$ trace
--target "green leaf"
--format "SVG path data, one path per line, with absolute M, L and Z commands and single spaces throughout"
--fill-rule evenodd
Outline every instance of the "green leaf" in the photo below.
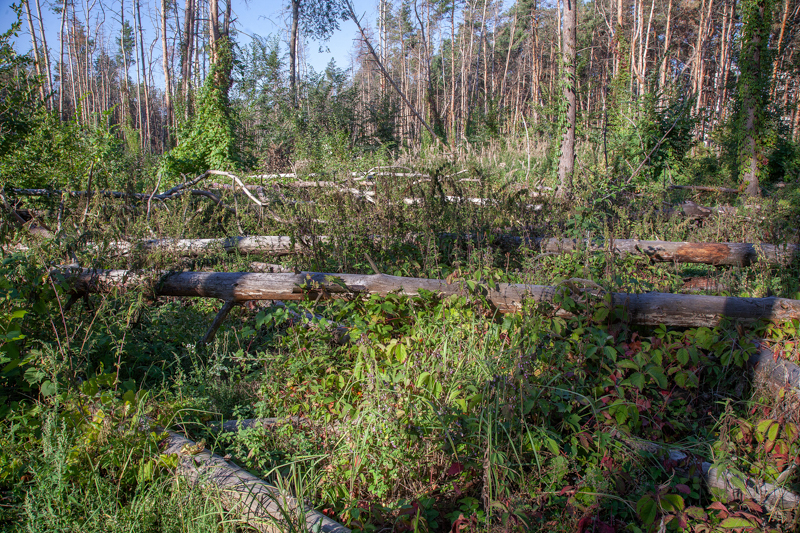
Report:
M 767 434 L 767 439 L 770 441 L 775 441 L 777 437 L 780 426 L 778 422 L 776 422 L 770 426 L 768 431 Z
M 657 383 L 661 389 L 668 389 L 668 382 L 662 368 L 655 366 L 648 369 L 647 372 Z
M 636 508 L 637 513 L 644 524 L 648 526 L 654 523 L 657 512 L 657 506 L 652 496 L 648 495 L 644 495 L 637 503 Z
M 685 506 L 684 499 L 680 495 L 676 494 L 668 494 L 661 496 L 660 501 L 662 508 L 666 511 L 675 512 L 679 512 L 683 510 Z
M 719 527 L 728 529 L 732 529 L 753 527 L 757 527 L 757 524 L 750 520 L 744 518 L 738 517 L 729 517 L 720 522 Z
M 686 365 L 688 363 L 689 359 L 689 355 L 688 351 L 684 348 L 682 348 L 678 350 L 677 355 L 677 359 L 682 365 Z
M 686 514 L 692 518 L 700 520 L 706 520 L 707 516 L 706 512 L 702 508 L 695 506 L 691 506 L 685 509 Z
M 607 357 L 613 361 L 616 361 L 618 352 L 611 346 L 604 346 L 603 350 Z
M 49 380 L 45 380 L 40 386 L 40 392 L 44 397 L 48 397 L 54 395 L 56 391 L 56 386 Z
M 639 365 L 637 365 L 634 361 L 626 359 L 622 359 L 624 360 L 617 361 L 617 367 L 622 368 L 631 369 L 637 371 L 641 370 L 640 369 Z
M 644 389 L 645 385 L 645 376 L 639 372 L 636 372 L 628 378 L 624 380 L 619 384 L 623 385 L 630 384 L 638 388 L 640 391 Z

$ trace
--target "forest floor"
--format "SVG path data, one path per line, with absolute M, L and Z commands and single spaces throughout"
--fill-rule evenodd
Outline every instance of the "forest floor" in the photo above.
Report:
M 746 323 L 724 320 L 716 327 L 669 327 L 631 324 L 622 309 L 603 306 L 575 286 L 588 280 L 601 292 L 664 292 L 800 299 L 799 263 L 773 264 L 761 257 L 742 267 L 655 261 L 642 254 L 616 255 L 608 243 L 615 239 L 786 244 L 799 242 L 793 191 L 776 188 L 755 201 L 727 193 L 600 185 L 579 191 L 569 204 L 555 203 L 548 192 L 489 167 L 439 167 L 357 181 L 347 173 L 324 177 L 337 187 L 294 187 L 290 178 L 269 181 L 251 197 L 218 186 L 213 192 L 230 210 L 199 195 L 139 202 L 102 197 L 17 197 L 31 222 L 4 235 L 1 294 L 0 525 L 14 531 L 249 531 L 242 512 L 207 484 L 189 484 L 176 474 L 178 457 L 163 453 L 164 427 L 181 432 L 202 448 L 223 456 L 351 529 L 367 531 L 548 531 L 552 532 L 675 531 L 798 531 L 800 512 L 747 494 L 745 479 L 800 492 L 800 416 L 798 388 L 756 379 L 748 361 L 764 347 L 785 359 L 800 363 L 799 321 Z M 209 344 L 198 343 L 223 304 L 219 300 L 156 295 L 158 283 L 73 299 L 68 281 L 50 272 L 62 264 L 147 271 L 249 272 L 256 262 L 277 265 L 289 272 L 359 273 L 445 279 L 465 289 L 447 298 L 433 293 L 249 303 L 234 307 Z M 216 252 L 184 257 L 169 251 L 120 251 L 113 243 L 154 238 L 212 238 L 240 235 L 287 235 L 301 251 L 281 256 Z M 500 314 L 485 295 L 500 282 L 562 287 L 552 303 L 526 303 L 518 313 Z M 535 246 L 507 246 L 507 237 L 562 237 L 606 242 L 600 251 L 581 246 L 569 253 L 543 252 Z M 703 463 L 731 476 L 730 491 L 709 488 Z M 272 525 L 283 531 L 304 530 L 303 517 L 290 513 Z M 223 421 L 275 418 L 239 431 L 221 431 Z M 687 216 L 686 201 L 731 209 Z M 53 236 L 42 239 L 29 231 L 32 225 L 49 228 Z M 307 235 L 330 237 L 308 243 Z

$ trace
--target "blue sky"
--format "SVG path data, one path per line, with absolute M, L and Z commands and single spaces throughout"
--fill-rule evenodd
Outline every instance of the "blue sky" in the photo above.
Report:
M 279 35 L 284 43 L 290 20 L 288 12 L 285 8 L 289 0 L 249 1 L 233 0 L 233 11 L 236 19 L 236 26 L 242 33 L 237 37 L 241 44 L 247 43 L 248 35 Z M 341 29 L 326 43 L 309 42 L 307 47 L 308 53 L 308 63 L 317 71 L 323 70 L 332 57 L 340 68 L 349 68 L 357 30 L 354 23 L 349 20 L 341 24 Z M 57 36 L 61 19 L 47 7 L 52 0 L 40 0 L 44 12 L 45 28 L 52 58 L 58 49 Z M 155 37 L 151 21 L 155 21 L 157 16 L 156 5 L 160 6 L 160 2 L 152 0 L 142 0 L 141 8 L 146 42 L 152 41 Z M 363 22 L 368 25 L 375 23 L 377 8 L 377 0 L 352 0 L 358 16 L 366 15 Z M 0 0 L 0 32 L 8 29 L 15 16 L 9 0 Z M 16 49 L 23 54 L 31 49 L 27 22 L 23 17 L 23 24 L 19 35 L 15 42 Z M 117 28 L 115 20 L 117 16 L 114 12 L 119 10 L 119 2 L 105 0 L 105 24 Z M 154 56 L 160 57 L 161 47 L 159 41 L 153 49 Z M 126 4 L 126 10 L 130 10 L 132 2 L 128 0 Z M 75 4 L 80 14 L 80 5 L 84 3 L 79 1 Z M 92 15 L 101 14 L 97 6 Z M 322 44 L 323 52 L 318 51 Z M 185 2 L 178 0 L 181 6 Z

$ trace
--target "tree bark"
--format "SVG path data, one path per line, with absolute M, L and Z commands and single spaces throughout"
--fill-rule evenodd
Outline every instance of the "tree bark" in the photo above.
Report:
M 65 120 L 64 109 L 64 94 L 65 90 L 64 71 L 64 44 L 67 7 L 67 0 L 64 0 L 62 6 L 60 30 L 60 43 L 59 78 L 59 115 L 61 120 Z
M 286 523 L 289 517 L 298 518 L 301 512 L 306 531 L 325 533 L 351 533 L 349 529 L 307 506 L 233 463 L 175 432 L 169 430 L 163 454 L 175 455 L 179 457 L 177 472 L 191 484 L 206 483 L 217 489 L 219 498 L 228 510 L 240 512 L 246 524 L 261 532 L 278 533 L 294 526 Z
M 577 0 L 564 0 L 564 31 L 562 65 L 563 72 L 562 76 L 563 96 L 567 106 L 566 111 L 566 121 L 565 128 L 562 138 L 558 172 L 559 186 L 556 196 L 563 199 L 571 195 L 572 182 L 575 160 L 575 135 L 577 102 L 576 87 L 576 60 Z
M 745 18 L 743 31 L 742 64 L 739 82 L 739 91 L 741 96 L 744 116 L 744 137 L 740 150 L 742 178 L 746 185 L 745 193 L 751 196 L 760 196 L 759 175 L 764 163 L 760 160 L 764 157 L 759 144 L 766 103 L 765 95 L 767 91 L 763 61 L 768 60 L 764 55 L 769 34 L 771 14 L 766 11 L 766 0 L 745 0 L 752 3 L 745 6 Z
M 297 47 L 299 35 L 299 20 L 300 0 L 291 0 L 292 21 L 290 35 L 289 51 L 290 59 L 290 86 L 292 107 L 297 107 Z M 353 20 L 356 20 L 354 16 Z
M 183 37 L 181 43 L 181 79 L 183 96 L 184 114 L 184 119 L 187 120 L 191 114 L 191 104 L 190 106 L 192 64 L 194 35 L 194 31 L 195 13 L 194 15 L 195 4 L 194 0 L 186 0 L 185 4 Z
M 41 61 L 38 41 L 36 35 L 35 27 L 33 23 L 31 9 L 29 0 L 24 1 L 26 15 L 28 23 L 34 57 L 34 64 L 39 81 L 38 85 L 39 85 L 40 98 L 44 103 L 45 97 L 45 86 L 46 80 L 43 76 L 41 66 Z
M 173 126 L 172 117 L 173 113 L 172 108 L 172 91 L 171 74 L 169 66 L 169 54 L 167 40 L 167 0 L 161 0 L 161 33 L 162 55 L 162 64 L 165 80 L 165 95 L 166 117 L 166 127 L 167 131 Z M 168 140 L 168 145 L 170 144 Z
M 84 270 L 80 271 L 57 271 L 54 275 L 70 282 L 72 293 L 109 292 L 144 286 L 160 296 L 201 297 L 217 298 L 227 302 L 241 302 L 249 300 L 302 300 L 370 294 L 385 295 L 394 293 L 416 297 L 422 290 L 445 296 L 471 294 L 464 285 L 443 280 L 399 277 L 382 274 L 376 275 L 308 273 L 293 274 L 188 272 L 162 275 L 155 273 L 143 274 L 122 270 L 113 271 Z M 782 321 L 800 318 L 800 301 L 780 298 L 748 298 L 657 293 L 634 294 L 622 293 L 606 293 L 597 297 L 596 306 L 622 307 L 622 319 L 634 324 L 682 327 L 719 326 L 725 317 L 747 323 L 763 320 Z M 502 283 L 493 288 L 480 287 L 479 292 L 500 312 L 519 312 L 525 300 L 552 304 L 554 315 L 565 317 L 574 315 L 552 303 L 557 292 L 568 290 L 565 286 L 559 287 Z M 577 290 L 578 295 L 587 295 L 584 291 Z

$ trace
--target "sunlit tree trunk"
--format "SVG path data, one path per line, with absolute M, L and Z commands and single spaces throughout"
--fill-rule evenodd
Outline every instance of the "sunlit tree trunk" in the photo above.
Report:
M 27 18 L 34 57 L 34 64 L 39 81 L 39 91 L 41 100 L 44 101 L 45 97 L 45 85 L 46 81 L 44 79 L 41 67 L 41 61 L 38 42 L 35 29 L 33 22 L 29 1 L 27 0 L 24 3 L 26 16 Z
M 292 106 L 297 108 L 297 48 L 299 36 L 299 20 L 300 0 L 291 0 L 292 21 L 291 25 L 289 49 L 290 59 L 290 85 Z
M 169 53 L 167 41 L 167 0 L 161 0 L 161 16 L 160 20 L 161 24 L 162 63 L 165 81 L 165 95 L 166 117 L 166 124 L 167 128 L 172 127 L 172 92 L 171 73 L 169 63 Z
M 577 102 L 576 87 L 576 60 L 577 0 L 564 0 L 564 22 L 562 66 L 562 76 L 563 96 L 566 103 L 566 122 L 561 144 L 561 152 L 558 171 L 559 185 L 556 196 L 563 199 L 571 195 L 572 182 L 575 160 L 575 135 Z

